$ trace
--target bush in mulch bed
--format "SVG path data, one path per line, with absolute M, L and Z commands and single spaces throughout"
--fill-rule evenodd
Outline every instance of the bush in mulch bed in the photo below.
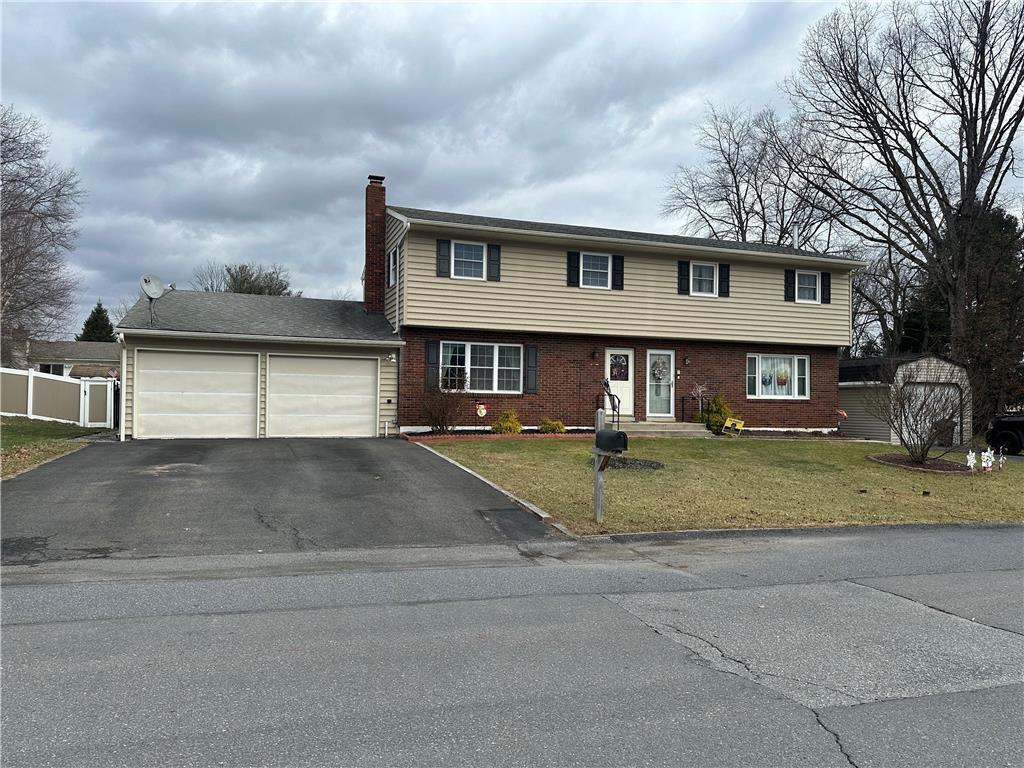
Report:
M 879 463 L 919 471 L 941 473 L 964 474 L 970 474 L 972 470 L 964 464 L 937 458 L 928 460 L 925 464 L 913 462 L 907 454 L 890 453 L 870 455 L 866 458 Z
M 658 461 L 652 460 L 632 458 L 620 456 L 611 456 L 606 469 L 647 470 L 659 470 L 664 468 L 664 463 Z M 592 457 L 590 464 L 595 463 Z

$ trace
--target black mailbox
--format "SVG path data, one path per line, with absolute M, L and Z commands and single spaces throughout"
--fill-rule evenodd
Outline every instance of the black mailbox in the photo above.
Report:
M 628 441 L 628 437 L 625 432 L 609 429 L 603 429 L 596 432 L 595 439 L 596 448 L 601 451 L 612 453 L 620 453 L 627 450 Z

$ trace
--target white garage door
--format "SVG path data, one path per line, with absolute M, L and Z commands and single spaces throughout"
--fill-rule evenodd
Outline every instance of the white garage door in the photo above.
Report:
M 137 357 L 134 402 L 135 423 L 134 438 L 256 437 L 258 412 L 258 355 L 199 352 L 140 351 Z
M 377 436 L 378 383 L 378 359 L 270 355 L 269 360 L 267 404 L 267 437 L 326 437 Z

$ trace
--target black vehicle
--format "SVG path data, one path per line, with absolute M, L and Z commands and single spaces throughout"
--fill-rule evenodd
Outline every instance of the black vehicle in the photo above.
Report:
M 986 436 L 986 441 L 996 451 L 1002 450 L 1005 454 L 1014 455 L 1019 454 L 1024 446 L 1024 414 L 996 416 L 990 423 Z

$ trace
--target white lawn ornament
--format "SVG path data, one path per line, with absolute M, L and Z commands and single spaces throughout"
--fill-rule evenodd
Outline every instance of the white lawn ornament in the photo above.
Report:
M 974 450 L 969 450 L 966 455 L 966 463 L 972 472 L 976 471 L 977 461 L 977 456 Z
M 994 452 L 990 449 L 982 453 L 981 461 L 983 470 L 991 473 L 994 461 Z
M 1002 447 L 1000 447 L 1000 452 L 998 460 L 998 467 L 1000 470 L 1004 469 L 1006 461 L 1006 456 L 1004 455 Z

